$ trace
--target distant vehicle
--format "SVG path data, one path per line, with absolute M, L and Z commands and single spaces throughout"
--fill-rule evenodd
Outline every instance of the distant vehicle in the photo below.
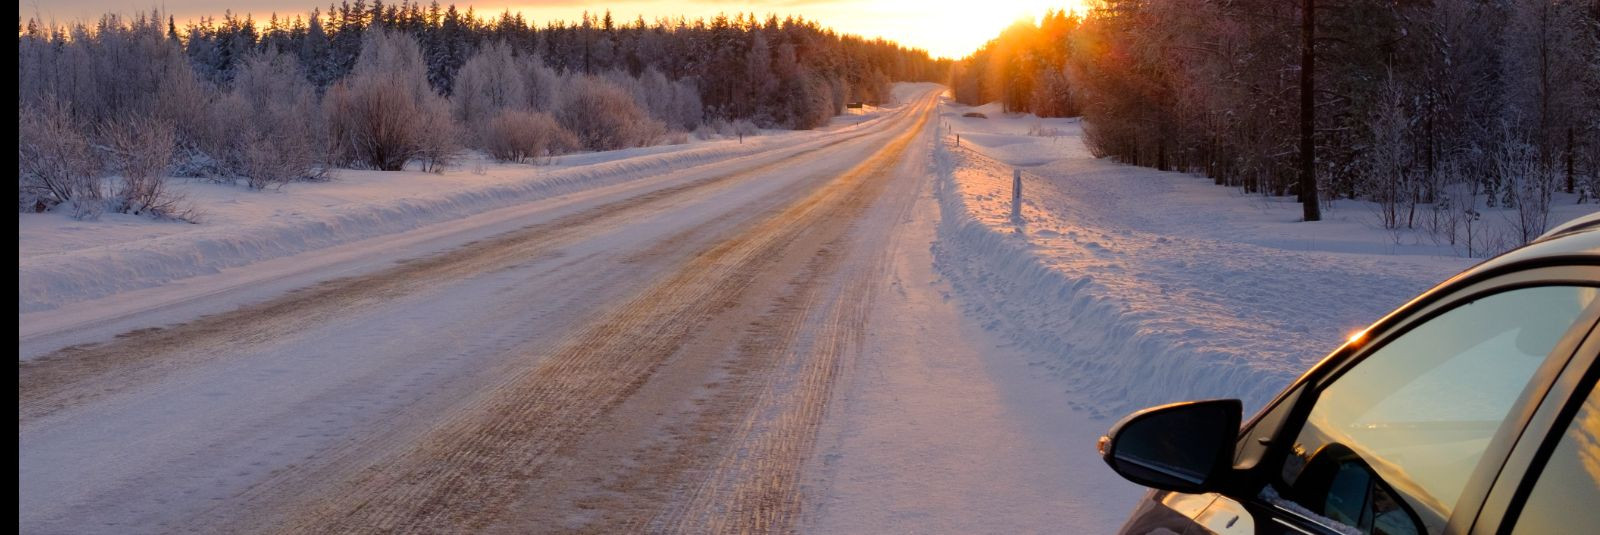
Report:
M 980 118 L 987 119 L 986 115 L 980 112 L 967 112 L 962 115 L 963 117 L 972 118 Z
M 1104 460 L 1123 478 L 1153 488 L 1137 506 L 1121 533 L 1314 534 L 1447 534 L 1600 533 L 1600 398 L 1595 388 L 1600 368 L 1600 217 L 1600 213 L 1563 225 L 1530 244 L 1473 267 L 1421 295 L 1358 334 L 1303 375 L 1241 428 L 1241 401 L 1230 399 L 1178 403 L 1139 411 L 1118 422 L 1098 444 Z

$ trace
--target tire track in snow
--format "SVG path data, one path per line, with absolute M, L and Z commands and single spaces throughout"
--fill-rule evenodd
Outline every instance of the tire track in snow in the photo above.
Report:
M 726 443 L 720 459 L 683 498 L 649 523 L 648 532 L 775 533 L 795 531 L 803 505 L 799 484 L 803 463 L 809 458 L 840 372 L 851 351 L 860 347 L 877 280 L 881 280 L 886 265 L 881 251 L 854 251 L 842 237 L 824 245 L 795 284 L 806 291 L 779 303 L 778 311 L 793 318 L 757 331 L 758 339 L 774 339 L 778 342 L 758 345 L 750 349 L 779 356 L 740 424 Z M 873 161 L 863 180 L 872 189 L 857 196 L 868 199 L 878 199 L 891 171 L 924 124 L 920 121 L 903 137 Z M 856 265 L 846 265 L 840 258 L 853 252 L 871 255 Z M 821 279 L 831 279 L 833 284 L 815 284 Z

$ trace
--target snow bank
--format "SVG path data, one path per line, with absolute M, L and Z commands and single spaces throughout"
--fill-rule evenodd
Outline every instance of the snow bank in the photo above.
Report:
M 1031 350 L 1054 358 L 1034 364 L 1045 366 L 1090 401 L 1078 407 L 1098 417 L 1118 414 L 1141 406 L 1176 400 L 1209 397 L 1225 392 L 1259 404 L 1293 376 L 1286 370 L 1256 370 L 1240 359 L 1248 357 L 1213 348 L 1197 347 L 1183 339 L 1185 332 L 1159 328 L 1151 314 L 1143 313 L 1117 297 L 1115 291 L 1092 274 L 1055 269 L 1026 238 L 1013 230 L 979 221 L 970 210 L 955 171 L 966 159 L 942 149 L 935 149 L 940 162 L 938 191 L 941 203 L 939 238 L 934 247 L 937 266 L 965 298 L 969 314 L 987 318 L 984 326 Z
M 669 147 L 652 147 L 563 157 L 558 168 L 497 165 L 486 175 L 484 165 L 443 175 L 349 171 L 331 184 L 292 184 L 280 192 L 245 192 L 236 188 L 202 184 L 174 184 L 210 216 L 200 225 L 132 220 L 112 214 L 105 221 L 76 222 L 55 214 L 21 214 L 19 249 L 19 313 L 36 312 L 266 260 L 413 229 L 498 208 L 651 177 L 704 164 L 825 140 L 831 133 L 818 131 L 766 136 L 744 140 Z
M 1346 337 L 1418 293 L 1475 262 L 1422 248 L 1396 254 L 1381 232 L 1366 233 L 1367 247 L 1330 240 L 1332 246 L 1273 237 L 1280 227 L 1296 225 L 1294 233 L 1338 232 L 1348 223 L 1311 224 L 1276 221 L 1281 214 L 1193 177 L 1122 165 L 1088 156 L 1072 133 L 1058 142 L 1078 145 L 1056 148 L 1029 140 L 1023 131 L 1010 134 L 1025 139 L 1008 143 L 994 131 L 963 135 L 964 149 L 950 149 L 953 133 L 934 149 L 941 217 L 934 253 L 939 272 L 950 281 L 968 313 L 1039 358 L 1034 362 L 1080 394 L 1081 408 L 1097 416 L 1117 416 L 1140 407 L 1179 400 L 1224 397 L 1242 398 L 1249 411 L 1259 407 Z M 1025 173 L 1023 212 L 1014 220 L 1010 205 L 1011 170 L 1020 166 L 976 153 L 1031 143 L 1034 150 L 1000 154 L 1026 162 L 1047 161 Z M 984 128 L 1014 128 L 1038 119 L 1024 117 L 995 119 L 992 114 Z

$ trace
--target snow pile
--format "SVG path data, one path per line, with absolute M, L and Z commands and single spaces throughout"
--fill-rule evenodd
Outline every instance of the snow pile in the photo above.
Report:
M 196 183 L 176 184 L 205 215 L 201 225 L 157 222 L 112 216 L 103 221 L 79 222 L 54 214 L 21 214 L 19 245 L 19 313 L 35 312 L 266 260 L 409 230 L 502 207 L 657 176 L 700 165 L 825 141 L 836 134 L 818 131 L 670 147 L 652 147 L 563 157 L 559 167 L 547 168 L 477 163 L 475 169 L 446 173 L 344 171 L 333 183 L 292 183 L 279 192 L 249 192 L 230 187 Z
M 1036 362 L 1081 395 L 1083 408 L 1096 416 L 1115 416 L 1144 406 L 1188 399 L 1236 397 L 1254 411 L 1347 337 L 1405 301 L 1475 262 L 1428 243 L 1397 243 L 1389 233 L 1364 223 L 1367 214 L 1354 205 L 1335 207 L 1329 222 L 1297 223 L 1297 205 L 1241 195 L 1199 178 L 1096 160 L 1081 146 L 1081 128 L 1072 120 L 989 115 L 989 119 L 964 118 L 949 109 L 941 118 L 955 127 L 934 150 L 942 216 L 934 252 L 940 273 L 949 279 L 969 312 L 1012 342 L 1041 357 Z M 1012 169 L 1025 167 L 1023 207 L 1018 217 L 1011 214 Z M 1063 139 L 1040 142 L 1026 132 L 1043 122 Z M 1594 211 L 1588 205 L 1560 210 L 1552 219 L 1557 221 Z M 951 150 L 956 132 L 961 134 L 963 147 Z
M 1016 227 L 974 214 L 964 183 L 994 176 L 998 183 L 1003 171 L 962 154 L 940 150 L 939 192 L 942 218 L 934 254 L 940 271 L 963 296 L 968 313 L 985 318 L 985 325 L 1034 353 L 1052 357 L 1034 364 L 1046 367 L 1090 401 L 1081 407 L 1097 417 L 1115 415 L 1142 406 L 1183 399 L 1234 395 L 1259 404 L 1293 375 L 1290 370 L 1251 366 L 1250 355 L 1222 347 L 1224 329 L 1235 325 L 1219 325 L 1216 317 L 1191 317 L 1189 322 L 1162 309 L 1174 303 L 1164 295 L 1119 295 L 1126 282 L 1108 272 L 1125 268 L 1110 261 L 1088 270 L 1069 269 L 1066 251 L 1046 251 Z M 1117 238 L 1081 228 L 1062 235 L 1075 253 L 1098 259 L 1121 253 L 1122 246 L 1108 245 Z M 1133 303 L 1154 297 L 1165 303 Z

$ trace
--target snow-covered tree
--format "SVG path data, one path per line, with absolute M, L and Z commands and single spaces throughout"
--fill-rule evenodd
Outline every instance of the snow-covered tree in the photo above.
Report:
M 507 108 L 527 108 L 530 101 L 526 85 L 527 80 L 522 63 L 504 43 L 491 43 L 466 62 L 455 78 L 451 99 L 456 119 L 467 125 L 484 125 Z

